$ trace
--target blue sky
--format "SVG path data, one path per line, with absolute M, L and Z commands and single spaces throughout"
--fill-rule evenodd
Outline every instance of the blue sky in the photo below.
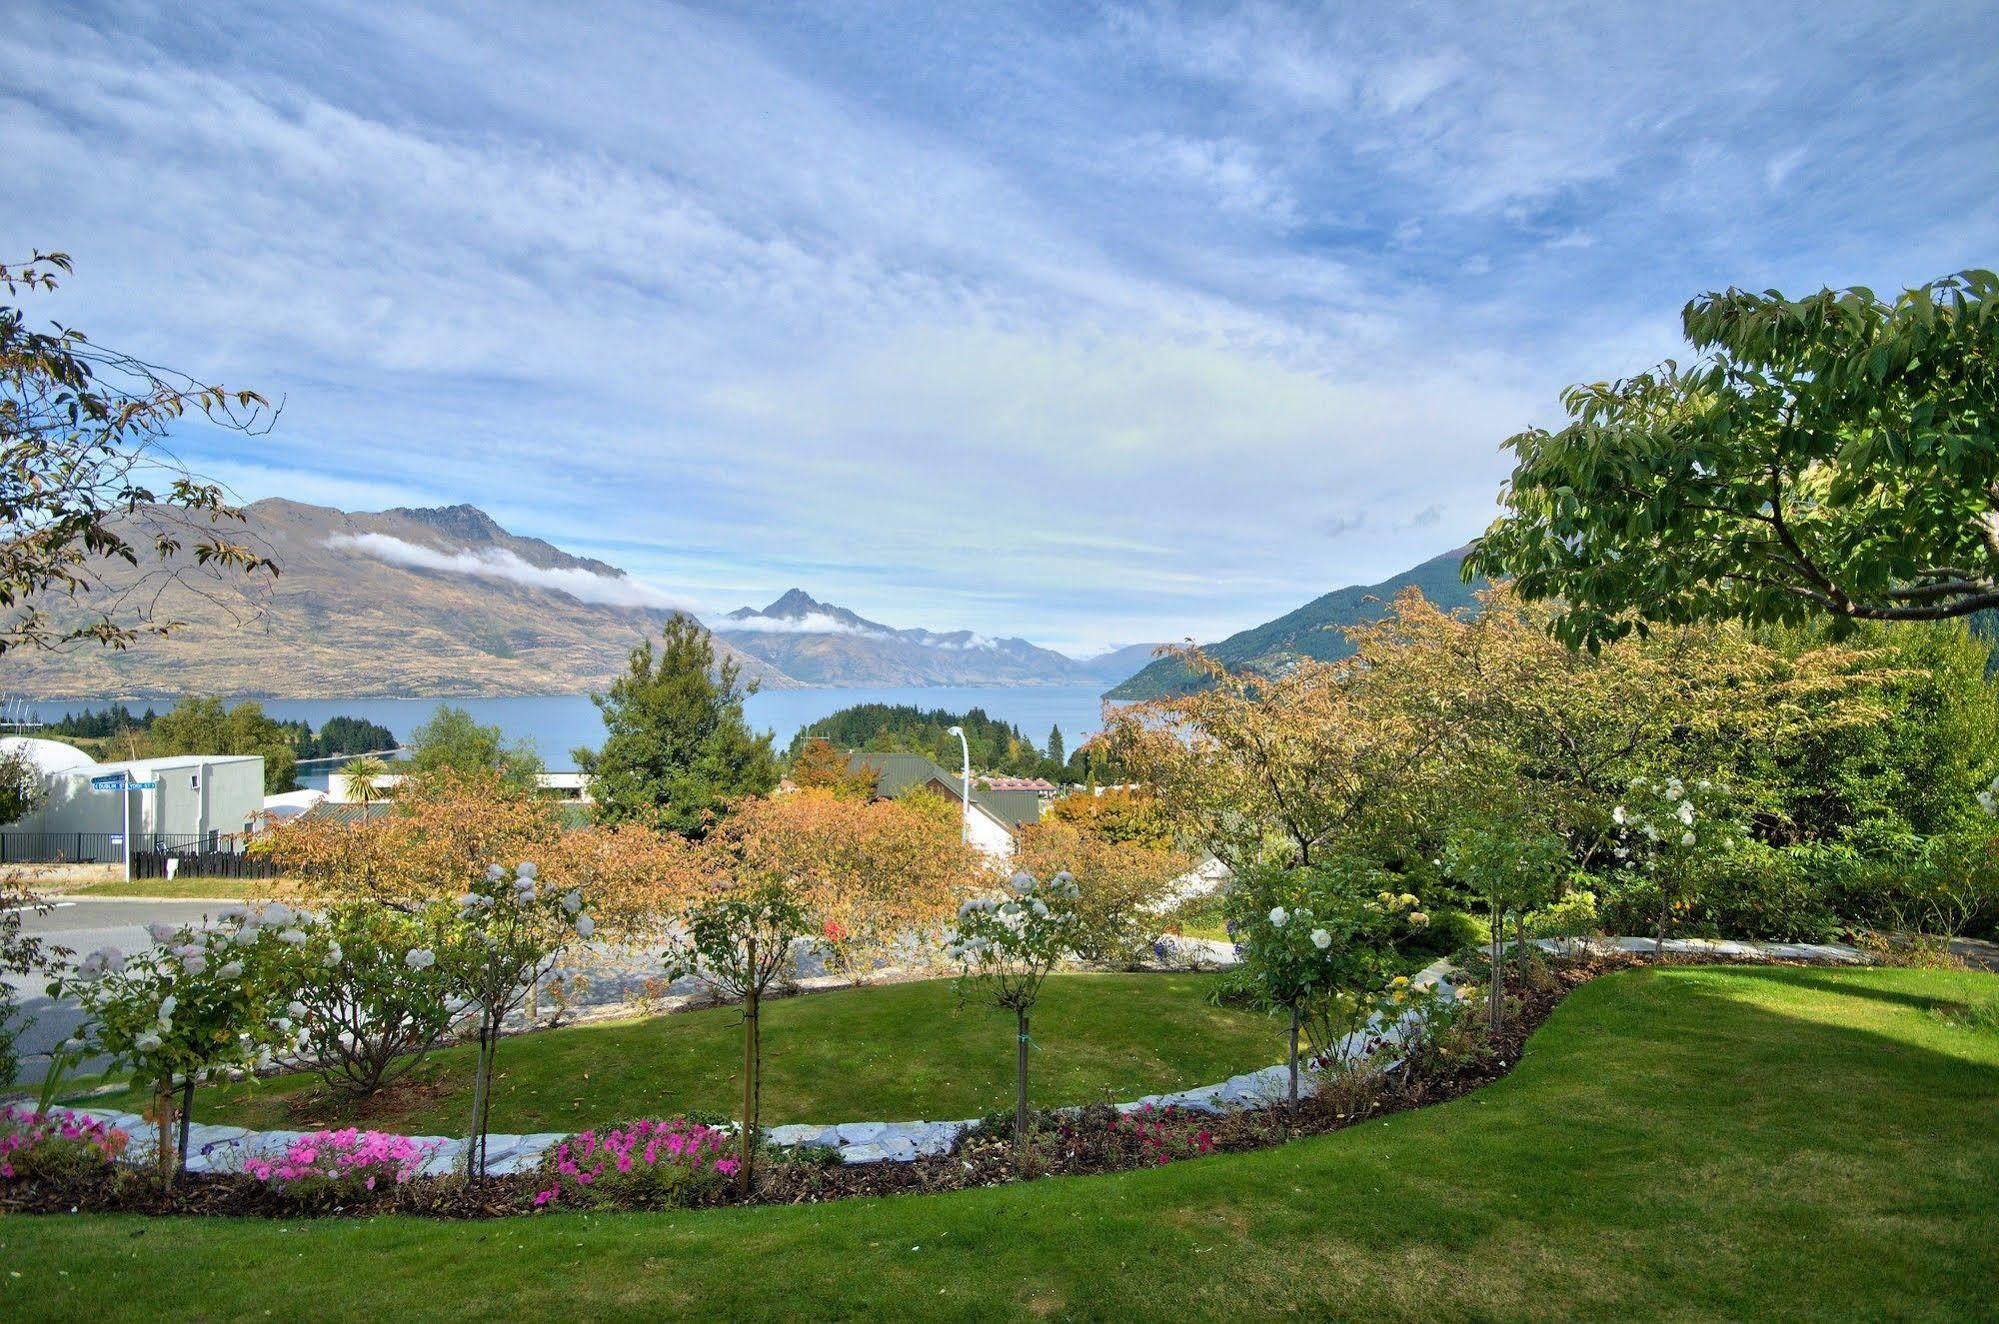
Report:
M 277 494 L 360 509 L 473 501 L 509 527 L 609 561 L 711 613 L 793 586 L 894 624 L 1021 635 L 1067 649 L 1232 632 L 1342 584 L 1375 580 L 1466 540 L 1491 518 L 1507 434 L 1556 419 L 1561 386 L 1636 370 L 1678 350 L 1677 309 L 1706 288 L 1908 284 L 1999 258 L 1999 8 L 1991 5 L 1077 6 L 580 6 L 313 4 L 0 6 L 0 132 L 18 188 L 0 211 L 0 245 L 68 249 L 80 270 L 45 310 L 99 339 L 288 402 L 268 438 L 185 436 L 183 455 L 248 499 Z

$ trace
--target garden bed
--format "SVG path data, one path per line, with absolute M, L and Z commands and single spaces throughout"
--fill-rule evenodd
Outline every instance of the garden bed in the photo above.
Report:
M 1042 1115 L 1030 1171 L 1035 1175 L 1083 1175 L 1149 1167 L 1206 1154 L 1262 1149 L 1300 1137 L 1337 1131 L 1379 1117 L 1458 1098 L 1511 1071 L 1533 1032 L 1573 988 L 1609 972 L 1645 963 L 1636 953 L 1597 952 L 1541 965 L 1535 979 L 1508 981 L 1515 1008 L 1499 1035 L 1454 1033 L 1366 1089 L 1326 1088 L 1295 1106 L 1215 1115 L 1173 1108 L 1124 1113 L 1106 1104 Z M 249 1174 L 189 1174 L 166 1186 L 149 1173 L 125 1168 L 99 1168 L 62 1181 L 18 1180 L 0 1186 L 0 1211 L 45 1213 L 98 1212 L 280 1216 L 412 1214 L 446 1218 L 487 1218 L 534 1212 L 553 1180 L 544 1171 L 491 1177 L 468 1184 L 450 1177 L 387 1182 L 372 1190 L 278 1190 Z M 1000 1185 L 1016 1180 L 1010 1137 L 1000 1126 L 968 1131 L 950 1153 L 899 1163 L 844 1164 L 803 1149 L 769 1156 L 760 1163 L 756 1185 L 746 1198 L 719 1181 L 693 1199 L 692 1204 L 792 1204 L 901 1193 L 946 1191 Z M 684 1191 L 666 1201 L 593 1194 L 591 1208 L 684 1208 L 691 1202 Z

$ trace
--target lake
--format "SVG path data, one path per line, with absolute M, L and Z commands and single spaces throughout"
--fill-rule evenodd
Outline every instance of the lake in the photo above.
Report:
M 1021 687 L 940 687 L 768 690 L 749 697 L 745 713 L 753 729 L 772 731 L 780 751 L 802 727 L 839 709 L 863 703 L 906 704 L 961 713 L 975 706 L 1015 726 L 1038 745 L 1045 742 L 1051 727 L 1060 724 L 1069 750 L 1102 727 L 1100 690 L 1093 686 L 1029 686 Z M 479 723 L 498 726 L 509 740 L 528 740 L 553 771 L 574 767 L 569 752 L 579 745 L 597 745 L 604 739 L 600 716 L 587 695 L 439 699 L 258 700 L 274 718 L 304 720 L 317 728 L 331 716 L 344 715 L 378 722 L 404 740 L 444 701 L 467 710 Z M 73 700 L 31 701 L 24 706 L 39 720 L 54 720 L 67 713 L 106 706 Z M 302 775 L 302 784 L 324 783 L 323 765 L 319 776 Z M 163 712 L 171 704 L 154 700 L 150 705 Z M 148 703 L 127 704 L 142 713 Z

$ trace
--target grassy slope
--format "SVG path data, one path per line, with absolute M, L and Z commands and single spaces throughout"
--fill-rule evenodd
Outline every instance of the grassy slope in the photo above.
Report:
M 1012 1022 L 979 1005 L 958 1005 L 950 980 L 936 980 L 783 999 L 765 1007 L 763 1108 L 769 1122 L 971 1117 L 1010 1105 L 1012 1087 Z M 1034 1019 L 1033 1084 L 1037 1100 L 1052 1104 L 1119 1098 L 1209 1083 L 1282 1059 L 1282 1027 L 1268 1017 L 1206 1005 L 1207 976 L 1080 974 L 1052 977 Z M 624 1118 L 696 1109 L 732 1113 L 740 1099 L 741 1019 L 736 1008 L 721 1009 L 571 1028 L 504 1041 L 499 1053 L 492 1124 L 501 1132 L 576 1129 Z M 469 1111 L 470 1049 L 456 1048 L 435 1054 L 417 1070 L 437 1088 L 373 1124 L 414 1133 L 457 1132 Z M 306 1089 L 311 1078 L 295 1077 L 208 1090 L 197 1100 L 197 1120 L 268 1127 L 300 1127 L 284 1096 Z M 334 1108 L 304 1115 L 328 1124 L 356 1120 Z
M 1154 1171 L 966 1193 L 809 1207 L 653 1215 L 561 1216 L 492 1224 L 24 1218 L 0 1219 L 0 1256 L 21 1278 L 0 1278 L 0 1316 L 34 1318 L 277 1316 L 578 1317 L 1142 1316 L 1257 1318 L 1281 1312 L 1348 1317 L 1982 1317 L 1999 1297 L 1998 1033 L 1960 1027 L 1937 1013 L 1938 1002 L 1999 997 L 1993 977 L 1900 971 L 1731 970 L 1709 967 L 1623 975 L 1580 989 L 1539 1034 L 1514 1075 L 1457 1103 L 1258 1153 L 1189 1162 Z

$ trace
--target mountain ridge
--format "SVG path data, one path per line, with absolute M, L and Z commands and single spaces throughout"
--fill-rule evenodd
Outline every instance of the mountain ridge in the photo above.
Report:
M 1206 652 L 1232 669 L 1277 674 L 1302 657 L 1333 661 L 1354 651 L 1339 627 L 1381 618 L 1394 594 L 1413 586 L 1445 611 L 1473 606 L 1482 583 L 1466 583 L 1459 572 L 1468 544 L 1437 556 L 1375 585 L 1350 585 L 1327 593 L 1280 617 L 1203 646 Z M 1146 700 L 1185 694 L 1201 688 L 1201 678 L 1175 657 L 1161 657 L 1107 691 L 1103 697 L 1115 700 Z

